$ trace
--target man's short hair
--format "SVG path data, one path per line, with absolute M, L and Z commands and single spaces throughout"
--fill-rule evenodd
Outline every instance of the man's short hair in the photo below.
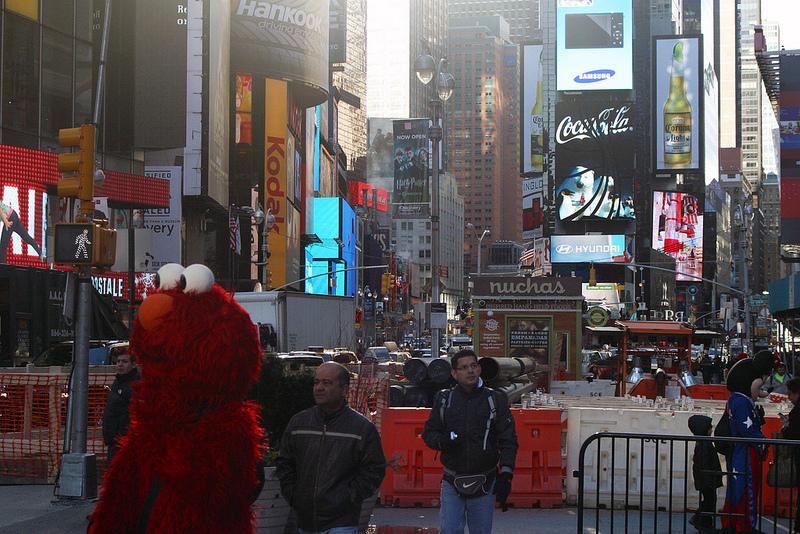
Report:
M 343 365 L 337 362 L 329 362 L 337 367 L 339 371 L 339 383 L 340 387 L 345 387 L 350 385 L 350 377 L 351 379 L 350 371 Z
M 463 358 L 470 357 L 474 358 L 477 363 L 478 357 L 474 351 L 470 349 L 462 349 L 455 354 L 451 359 L 451 366 L 453 370 L 458 370 L 459 360 Z
M 787 381 L 786 386 L 788 391 L 792 393 L 800 393 L 800 377 L 795 377 Z
M 132 364 L 135 364 L 136 360 L 135 356 L 129 351 L 123 351 L 118 354 L 116 358 L 117 360 L 122 356 L 128 356 Z

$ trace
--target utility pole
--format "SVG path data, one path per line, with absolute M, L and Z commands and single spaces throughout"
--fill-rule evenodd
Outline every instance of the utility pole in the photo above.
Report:
M 432 269 L 432 277 L 431 300 L 432 306 L 440 303 L 440 281 L 439 274 L 440 252 L 440 239 L 439 224 L 440 220 L 439 205 L 439 148 L 442 137 L 442 129 L 439 125 L 439 113 L 441 106 L 440 100 L 434 98 L 431 102 L 433 122 L 429 130 L 429 135 L 432 142 L 432 170 L 433 174 L 431 208 L 431 233 L 432 249 L 431 253 Z M 440 329 L 431 327 L 431 354 L 434 358 L 439 356 L 439 341 Z

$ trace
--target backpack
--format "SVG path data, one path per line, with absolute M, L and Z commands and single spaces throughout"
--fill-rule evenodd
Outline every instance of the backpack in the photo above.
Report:
M 726 403 L 725 411 L 716 426 L 713 433 L 715 437 L 732 437 L 730 425 L 729 410 L 728 404 Z M 714 441 L 714 446 L 718 453 L 727 457 L 733 452 L 734 444 L 729 442 Z
M 486 450 L 492 423 L 496 417 L 496 410 L 494 396 L 494 391 L 489 390 L 487 400 L 489 407 L 489 417 L 487 420 L 483 444 L 483 449 Z M 445 410 L 450 406 L 452 390 L 442 390 L 440 397 L 439 413 L 442 424 L 444 426 L 445 418 Z

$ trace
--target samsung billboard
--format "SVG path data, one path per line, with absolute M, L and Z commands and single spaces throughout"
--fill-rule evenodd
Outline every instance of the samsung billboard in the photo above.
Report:
M 630 263 L 634 257 L 628 247 L 626 236 L 621 234 L 613 235 L 555 235 L 550 237 L 551 257 L 551 263 Z
M 556 24 L 557 38 L 557 91 L 630 90 L 633 86 L 632 59 L 633 15 L 632 0 L 557 0 Z

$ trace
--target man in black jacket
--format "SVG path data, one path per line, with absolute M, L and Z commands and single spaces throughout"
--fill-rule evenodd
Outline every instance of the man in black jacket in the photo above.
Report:
M 719 456 L 712 441 L 697 441 L 694 448 L 693 463 L 692 469 L 695 487 L 700 493 L 700 504 L 697 512 L 688 521 L 701 532 L 714 532 L 716 521 L 717 488 L 722 487 L 722 477 Z M 711 436 L 713 427 L 712 420 L 708 415 L 696 414 L 689 417 L 688 426 L 692 433 L 697 436 Z
M 452 375 L 458 384 L 451 389 L 438 392 L 422 437 L 430 448 L 440 452 L 444 471 L 441 493 L 440 534 L 463 534 L 465 525 L 469 526 L 469 531 L 482 534 L 491 532 L 495 497 L 505 512 L 510 491 L 518 444 L 513 418 L 509 409 L 507 397 L 485 386 L 480 376 L 480 368 L 475 352 L 462 349 L 451 358 Z
M 346 404 L 350 376 L 348 370 L 338 363 L 329 362 L 320 366 L 315 373 L 314 388 L 315 406 L 293 416 L 282 436 L 279 455 L 276 461 L 276 474 L 280 481 L 282 494 L 297 514 L 300 533 L 356 534 L 362 501 L 374 494 L 385 476 L 386 463 L 377 429 L 371 422 Z
M 129 421 L 129 408 L 133 394 L 132 384 L 139 380 L 140 376 L 134 357 L 128 353 L 118 355 L 116 363 L 116 378 L 109 391 L 103 418 L 103 433 L 104 441 L 107 446 L 107 456 L 109 463 L 118 450 L 117 439 L 128 433 Z

